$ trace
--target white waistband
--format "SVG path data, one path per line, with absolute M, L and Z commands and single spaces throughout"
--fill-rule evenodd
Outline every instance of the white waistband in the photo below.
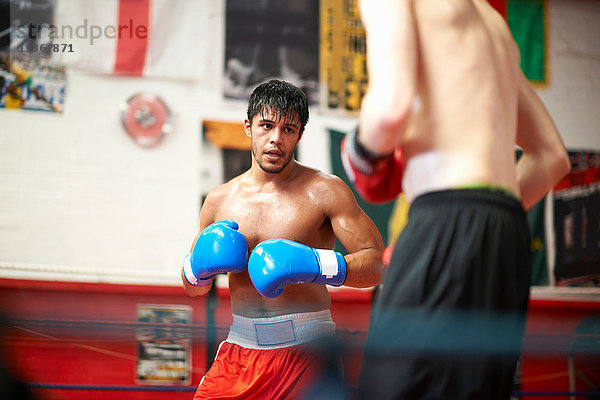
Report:
M 490 181 L 489 176 L 483 171 L 477 168 L 473 168 L 474 162 L 472 154 L 468 153 L 436 151 L 428 151 L 411 157 L 406 163 L 403 178 L 403 189 L 408 203 L 411 205 L 416 198 L 426 193 L 431 192 L 457 188 L 479 183 L 502 186 L 501 182 Z
M 233 321 L 226 341 L 246 348 L 261 349 L 273 349 L 294 346 L 309 342 L 323 337 L 334 336 L 336 326 L 332 319 L 329 309 L 316 312 L 299 313 L 263 318 L 249 318 L 233 314 Z

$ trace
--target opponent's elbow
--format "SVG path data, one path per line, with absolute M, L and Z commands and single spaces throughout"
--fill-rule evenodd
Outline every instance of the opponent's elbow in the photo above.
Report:
M 381 110 L 382 111 L 378 118 L 378 128 L 384 132 L 393 132 L 397 136 L 402 134 L 407 124 L 411 109 L 409 99 L 407 98 L 393 102 Z
M 395 147 L 400 142 L 407 124 L 411 112 L 412 98 L 409 96 L 401 96 L 389 97 L 389 94 L 383 98 L 385 96 L 376 96 L 372 92 L 369 97 L 366 96 L 362 106 L 360 120 L 360 128 L 366 132 L 371 132 L 368 138 L 369 148 L 377 153 L 384 154 Z
M 563 148 L 558 153 L 555 160 L 554 164 L 555 175 L 555 179 L 557 182 L 570 172 L 571 166 L 570 160 L 567 152 Z
M 403 103 L 399 103 L 397 106 L 390 108 L 386 114 L 380 116 L 380 126 L 387 130 L 396 131 L 400 130 L 402 127 L 406 125 L 407 120 L 410 113 L 410 109 Z
M 570 170 L 571 166 L 568 154 L 563 146 L 557 146 L 550 151 L 546 153 L 544 162 L 546 173 L 547 181 L 550 187 L 550 188 L 557 184 Z

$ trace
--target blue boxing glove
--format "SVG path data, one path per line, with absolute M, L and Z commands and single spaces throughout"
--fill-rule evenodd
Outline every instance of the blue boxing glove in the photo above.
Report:
M 279 296 L 283 291 L 285 285 L 308 282 L 338 286 L 342 286 L 346 278 L 346 263 L 341 253 L 331 250 L 315 249 L 293 241 L 284 239 L 271 239 L 262 242 L 256 246 L 250 255 L 248 263 L 248 272 L 255 287 L 261 295 L 271 298 Z
M 191 285 L 198 286 L 205 286 L 210 284 L 217 273 L 232 272 L 241 272 L 245 270 L 248 253 L 247 241 L 244 235 L 238 231 L 238 224 L 230 220 L 223 220 L 211 224 L 204 229 L 198 237 L 191 253 L 188 254 L 184 262 L 183 270 L 185 278 Z

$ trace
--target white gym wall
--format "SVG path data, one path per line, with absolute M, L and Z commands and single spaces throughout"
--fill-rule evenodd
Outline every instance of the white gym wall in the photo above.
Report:
M 224 41 L 224 0 L 197 7 L 198 29 L 210 42 L 206 63 L 196 80 L 184 81 L 92 75 L 69 70 L 64 114 L 0 111 L 0 277 L 125 283 L 179 285 L 180 265 L 196 233 L 201 195 L 223 181 L 219 151 L 202 143 L 200 127 L 203 119 L 242 122 L 247 104 L 223 100 L 221 94 L 222 65 Z M 600 1 L 580 0 L 548 0 L 548 28 L 549 84 L 537 90 L 556 122 L 568 148 L 600 150 L 600 23 Z M 151 149 L 140 148 L 125 133 L 119 119 L 119 106 L 132 94 L 143 91 L 160 95 L 173 112 L 173 130 L 161 144 Z M 350 130 L 355 119 L 323 115 L 314 107 L 300 147 L 300 161 L 329 172 L 329 141 L 327 128 Z

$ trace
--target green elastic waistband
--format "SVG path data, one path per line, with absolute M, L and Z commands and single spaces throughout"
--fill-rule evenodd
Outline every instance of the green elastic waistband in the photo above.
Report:
M 483 189 L 503 193 L 520 201 L 520 197 L 518 196 L 512 191 L 502 186 L 486 183 L 472 183 L 470 184 L 460 185 L 455 189 Z

